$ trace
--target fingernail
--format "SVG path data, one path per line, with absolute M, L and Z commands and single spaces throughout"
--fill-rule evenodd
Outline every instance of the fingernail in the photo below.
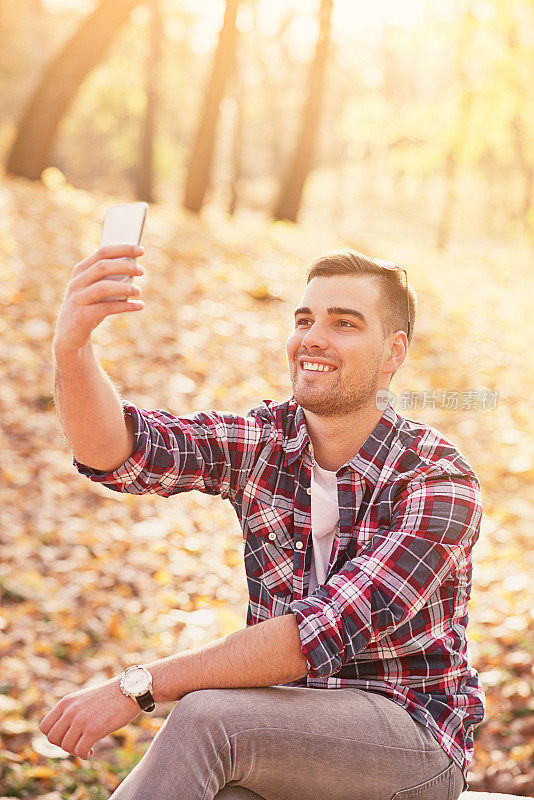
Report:
M 142 246 L 136 246 L 136 252 L 144 252 L 144 247 Z

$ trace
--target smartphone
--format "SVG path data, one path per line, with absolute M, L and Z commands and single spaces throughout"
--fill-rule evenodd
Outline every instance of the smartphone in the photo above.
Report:
M 124 243 L 134 245 L 140 244 L 148 207 L 146 202 L 131 203 L 113 206 L 108 209 L 104 220 L 100 242 L 100 246 L 119 243 Z M 128 282 L 132 281 L 132 275 L 117 274 L 106 276 L 106 279 Z M 105 302 L 117 300 L 127 300 L 126 296 L 117 295 L 104 298 L 99 302 Z

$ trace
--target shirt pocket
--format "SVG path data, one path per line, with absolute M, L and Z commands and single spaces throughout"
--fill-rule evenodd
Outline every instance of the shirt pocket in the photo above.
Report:
M 261 580 L 270 593 L 290 594 L 292 590 L 294 546 L 293 523 L 293 511 L 279 508 L 254 500 L 250 506 L 246 522 L 247 533 L 244 546 L 244 556 L 247 573 Z

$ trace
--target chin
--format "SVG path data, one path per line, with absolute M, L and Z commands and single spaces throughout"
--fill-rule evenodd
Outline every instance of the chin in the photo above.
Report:
M 294 389 L 293 394 L 295 400 L 303 409 L 319 415 L 324 415 L 332 412 L 333 405 L 331 395 L 326 393 L 322 396 L 315 395 L 311 392 L 301 391 Z

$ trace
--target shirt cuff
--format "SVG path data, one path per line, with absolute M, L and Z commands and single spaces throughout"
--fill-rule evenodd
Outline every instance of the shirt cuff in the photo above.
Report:
M 308 677 L 325 677 L 335 673 L 342 667 L 345 648 L 342 633 L 342 621 L 333 601 L 311 596 L 302 600 L 291 601 L 289 608 L 294 613 L 299 630 L 301 641 L 301 650 L 306 657 L 309 670 Z
M 134 420 L 134 448 L 132 454 L 122 465 L 111 471 L 105 471 L 93 468 L 83 464 L 73 457 L 73 464 L 80 473 L 95 482 L 107 484 L 115 484 L 128 485 L 133 483 L 139 476 L 148 462 L 150 450 L 150 438 L 148 424 L 136 406 L 126 401 L 122 401 L 124 415 L 128 415 Z

